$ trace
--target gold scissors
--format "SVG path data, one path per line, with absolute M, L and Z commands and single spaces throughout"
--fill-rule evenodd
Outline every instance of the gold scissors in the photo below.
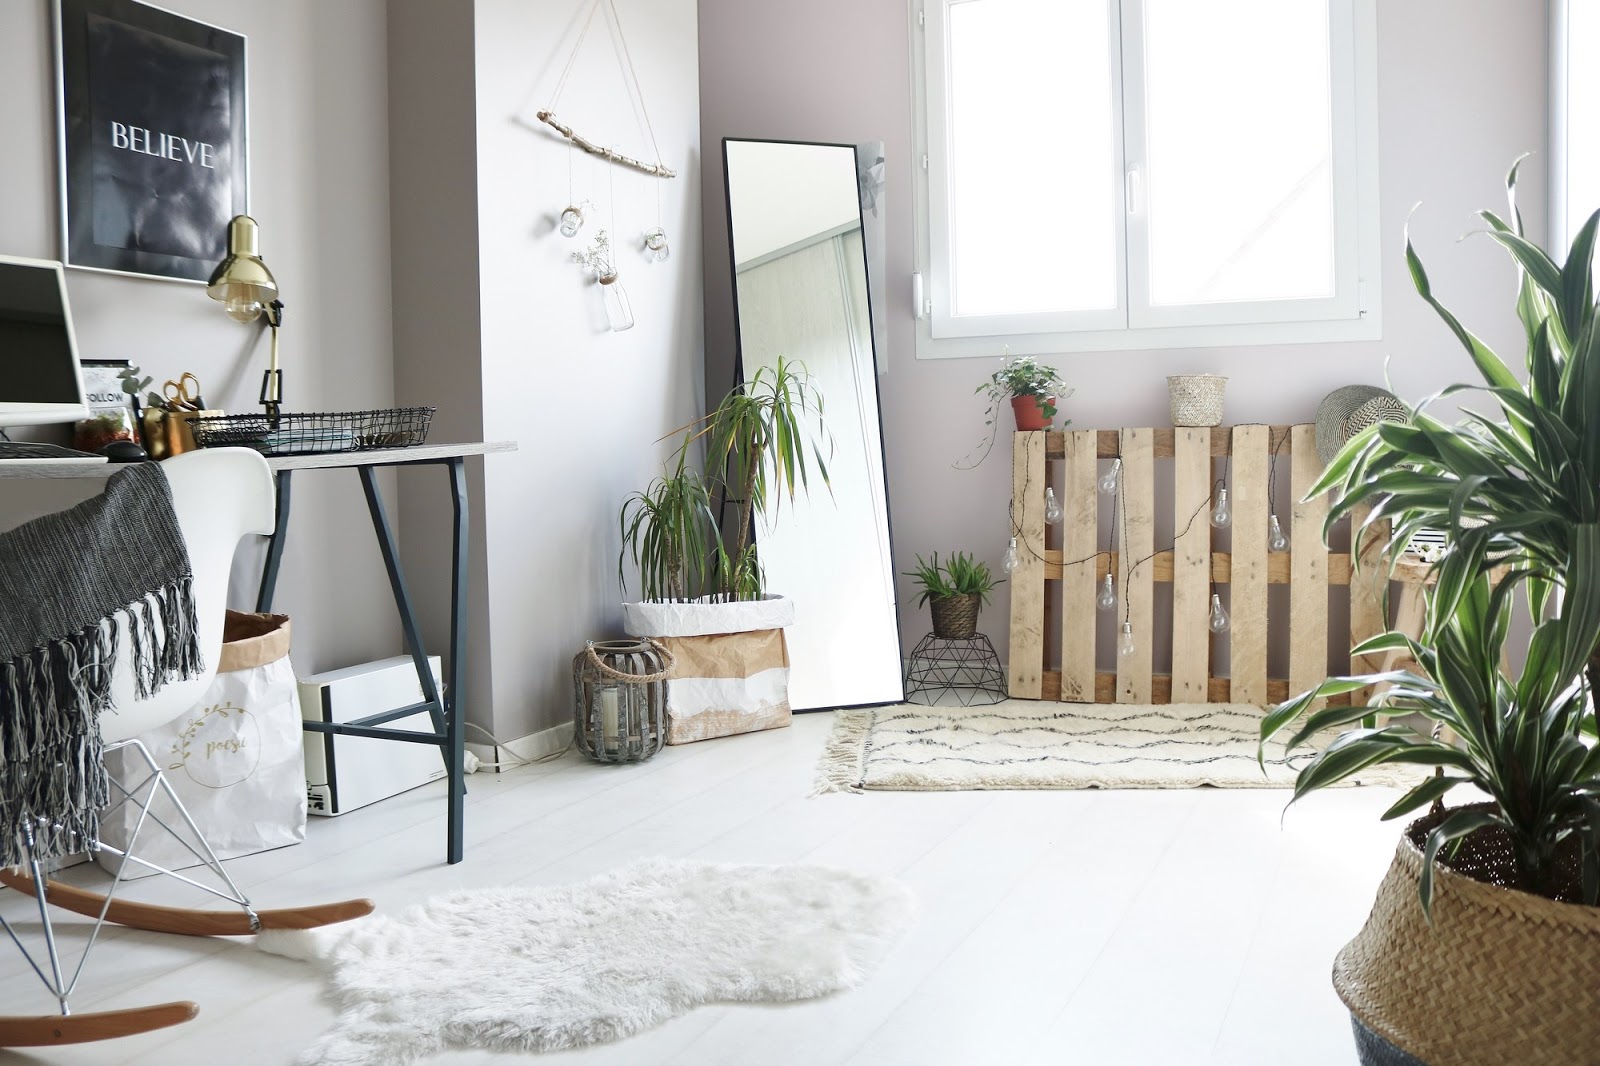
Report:
M 186 372 L 178 379 L 165 381 L 163 388 L 163 394 L 172 408 L 178 410 L 197 411 L 203 408 L 200 390 L 200 382 L 194 374 Z

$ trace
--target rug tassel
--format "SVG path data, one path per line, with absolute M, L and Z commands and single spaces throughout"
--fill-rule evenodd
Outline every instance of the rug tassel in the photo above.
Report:
M 835 792 L 863 793 L 866 745 L 876 714 L 871 710 L 841 710 L 835 712 L 833 727 L 825 747 L 811 796 Z

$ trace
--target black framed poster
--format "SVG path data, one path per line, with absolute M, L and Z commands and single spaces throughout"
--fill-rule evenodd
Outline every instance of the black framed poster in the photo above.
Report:
M 68 266 L 204 282 L 225 254 L 228 222 L 235 215 L 249 213 L 245 37 L 135 0 L 56 0 L 57 58 L 63 259 Z

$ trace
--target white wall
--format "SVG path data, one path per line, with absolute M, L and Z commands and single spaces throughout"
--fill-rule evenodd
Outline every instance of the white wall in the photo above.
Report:
M 1169 425 L 1164 377 L 1173 373 L 1212 371 L 1229 376 L 1226 413 L 1228 422 L 1310 422 L 1322 395 L 1353 381 L 1381 383 L 1386 358 L 1398 392 L 1415 398 L 1474 373 L 1466 354 L 1411 289 L 1401 258 L 1401 229 L 1410 206 L 1423 201 L 1411 227 L 1438 294 L 1490 343 L 1515 358 L 1522 345 L 1513 309 L 1515 275 L 1505 255 L 1484 239 L 1456 240 L 1477 225 L 1473 211 L 1504 204 L 1501 180 L 1509 162 L 1524 150 L 1538 153 L 1524 166 L 1521 207 L 1533 237 L 1545 231 L 1546 63 L 1545 4 L 1477 0 L 1414 0 L 1379 4 L 1379 99 L 1384 338 L 1374 342 L 1060 356 L 1055 362 L 1078 391 L 1063 407 L 1077 428 Z M 701 132 L 709 169 L 703 197 L 707 241 L 706 320 L 709 382 L 729 380 L 734 336 L 720 158 L 712 153 L 725 136 L 849 142 L 884 138 L 888 170 L 888 350 L 879 354 L 895 547 L 901 567 L 918 552 L 970 549 L 996 564 L 1005 544 L 1010 465 L 1004 442 L 976 472 L 952 469 L 981 434 L 983 401 L 972 392 L 997 363 L 993 360 L 915 360 L 911 303 L 913 146 L 910 94 L 908 5 L 905 0 L 701 0 Z M 901 580 L 901 631 L 912 640 L 928 628 L 925 612 L 910 608 L 909 585 Z M 1007 605 L 1002 593 L 982 625 L 1003 646 Z M 1170 539 L 1170 518 L 1155 530 L 1158 545 Z M 833 76 L 815 77 L 823 56 Z
M 252 209 L 262 227 L 263 254 L 281 285 L 287 306 L 282 343 L 286 398 L 291 411 L 385 407 L 392 402 L 384 7 L 381 0 L 280 0 L 272 5 L 232 0 L 163 0 L 163 6 L 248 36 Z M 400 646 L 383 572 L 367 528 L 363 498 L 349 475 L 313 474 L 298 478 L 291 543 L 281 576 L 277 606 L 295 616 L 295 666 L 313 671 L 394 654 Z M 266 351 L 262 333 L 231 321 L 198 285 L 69 271 L 68 281 L 83 358 L 129 358 L 159 382 L 189 370 L 201 378 L 208 403 L 238 412 L 254 408 Z M 57 259 L 59 252 L 53 50 L 49 0 L 3 0 L 0 14 L 0 254 Z M 40 488 L 0 482 L 0 526 L 74 502 L 86 489 Z M 233 606 L 251 606 L 262 546 L 251 543 L 236 562 Z
M 522 450 L 484 463 L 494 733 L 507 740 L 571 719 L 571 661 L 586 639 L 614 635 L 620 627 L 617 514 L 625 496 L 649 483 L 670 445 L 656 442 L 700 413 L 702 363 L 699 113 L 695 0 L 617 0 L 628 42 L 663 159 L 679 176 L 665 180 L 595 163 L 534 126 L 571 47 L 572 20 L 588 5 L 476 0 L 476 137 L 483 432 L 489 437 L 518 439 Z M 603 26 L 595 25 L 557 110 L 578 131 L 640 159 L 653 154 L 636 124 Z M 599 225 L 610 225 L 613 188 L 620 283 L 626 287 L 638 326 L 616 335 L 598 326 L 599 290 L 568 258 Z M 574 168 L 580 198 L 587 192 L 602 208 L 574 240 L 559 237 L 553 222 L 569 198 L 569 162 Z M 655 224 L 658 191 L 673 255 L 665 264 L 650 263 L 641 252 L 641 233 Z

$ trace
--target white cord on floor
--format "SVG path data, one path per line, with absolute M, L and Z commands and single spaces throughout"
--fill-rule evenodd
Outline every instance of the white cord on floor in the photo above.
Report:
M 499 761 L 492 762 L 482 760 L 472 753 L 467 751 L 468 774 L 483 768 L 511 768 L 528 765 L 534 765 L 559 759 L 572 749 L 573 738 L 560 750 L 535 759 L 526 759 L 516 756 L 509 746 L 487 729 L 472 722 L 466 722 L 466 726 L 484 735 L 499 749 L 513 760 L 509 762 Z

